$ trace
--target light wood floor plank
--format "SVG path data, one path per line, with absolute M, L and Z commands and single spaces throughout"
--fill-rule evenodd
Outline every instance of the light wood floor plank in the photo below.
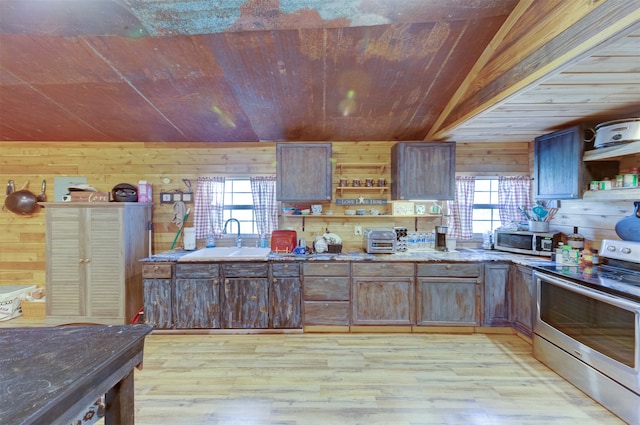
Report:
M 289 425 L 357 425 L 361 424 L 410 425 L 429 424 L 466 425 L 521 424 L 525 425 L 574 424 L 623 424 L 620 420 L 533 358 L 530 346 L 515 335 L 369 334 L 270 334 L 266 335 L 151 335 L 146 339 L 144 369 L 136 372 L 136 424 Z

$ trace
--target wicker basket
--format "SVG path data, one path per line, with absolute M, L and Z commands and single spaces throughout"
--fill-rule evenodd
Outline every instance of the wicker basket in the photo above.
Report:
M 23 317 L 28 318 L 37 319 L 41 319 L 45 318 L 45 312 L 46 302 L 42 301 L 36 301 L 22 300 L 20 305 L 22 312 Z
M 342 248 L 342 244 L 328 244 L 327 247 L 328 253 L 341 253 Z

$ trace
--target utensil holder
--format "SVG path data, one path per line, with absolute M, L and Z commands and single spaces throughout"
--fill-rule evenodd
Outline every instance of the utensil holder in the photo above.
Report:
M 538 221 L 530 221 L 528 222 L 529 226 L 529 231 L 534 232 L 548 232 L 549 230 L 549 224 L 548 222 Z

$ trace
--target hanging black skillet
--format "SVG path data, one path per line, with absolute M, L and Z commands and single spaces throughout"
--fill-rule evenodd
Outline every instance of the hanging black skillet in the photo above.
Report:
M 640 215 L 639 211 L 640 207 L 640 201 L 635 201 L 634 204 L 635 208 L 633 214 L 622 219 L 616 223 L 615 229 L 616 233 L 622 240 L 640 242 Z

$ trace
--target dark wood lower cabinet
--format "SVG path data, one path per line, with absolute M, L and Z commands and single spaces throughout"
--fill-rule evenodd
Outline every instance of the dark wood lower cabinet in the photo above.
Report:
M 482 264 L 453 263 L 443 264 L 421 263 L 417 265 L 417 324 L 424 326 L 476 326 L 480 324 L 482 277 Z
M 484 312 L 483 325 L 488 326 L 510 326 L 508 294 L 507 287 L 510 264 L 489 263 L 484 265 Z
M 438 278 L 433 277 L 429 278 L 418 278 L 418 325 L 475 326 L 479 324 L 478 298 L 479 286 L 477 278 L 448 278 L 444 277 Z
M 352 268 L 352 291 L 351 295 L 352 307 L 352 325 L 415 325 L 415 302 L 414 263 L 389 263 L 365 264 L 353 263 Z
M 263 329 L 268 328 L 268 288 L 269 282 L 267 278 L 229 278 L 224 280 L 222 307 L 222 327 L 228 329 Z
M 513 327 L 518 331 L 527 336 L 532 336 L 535 311 L 536 300 L 535 285 L 533 278 L 533 268 L 520 265 L 512 265 L 510 269 L 510 320 Z
M 302 327 L 302 295 L 300 275 L 300 265 L 296 263 L 285 263 L 283 264 L 272 264 L 271 271 L 272 280 L 269 290 L 269 327 L 276 329 L 293 329 Z
M 352 325 L 410 325 L 415 323 L 414 303 L 414 283 L 413 278 L 354 278 L 352 285 L 353 290 L 352 309 Z
M 143 283 L 144 289 L 144 315 L 146 323 L 155 325 L 158 329 L 167 329 L 173 327 L 172 310 L 172 279 L 144 279 Z
M 159 329 L 298 329 L 306 327 L 392 326 L 512 326 L 525 335 L 532 335 L 535 295 L 531 267 L 493 262 L 478 263 L 388 262 L 263 262 L 180 263 L 144 265 L 144 298 L 145 320 Z
M 175 288 L 174 310 L 175 314 L 174 319 L 174 324 L 176 328 L 220 328 L 220 318 L 219 279 L 176 279 Z
M 350 264 L 345 262 L 310 262 L 302 265 L 303 285 L 303 326 L 350 326 Z

